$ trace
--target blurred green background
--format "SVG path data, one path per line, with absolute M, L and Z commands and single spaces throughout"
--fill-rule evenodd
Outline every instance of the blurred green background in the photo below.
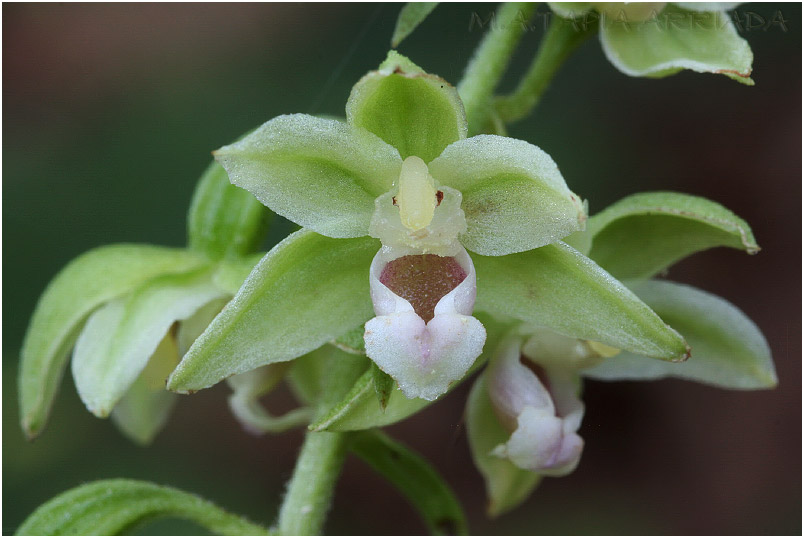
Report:
M 181 400 L 167 428 L 148 449 L 128 444 L 108 421 L 97 420 L 83 409 L 68 373 L 45 433 L 32 444 L 25 441 L 17 423 L 16 374 L 19 346 L 38 296 L 55 273 L 75 256 L 102 243 L 139 242 L 183 246 L 185 214 L 195 182 L 215 149 L 276 115 L 293 112 L 341 114 L 352 83 L 384 58 L 400 4 L 4 4 L 3 11 L 3 533 L 11 533 L 37 505 L 66 489 L 102 477 L 142 478 L 194 492 L 263 524 L 273 520 L 301 440 L 300 431 L 277 437 L 254 437 L 242 431 L 226 410 L 227 388 L 220 386 Z M 755 54 L 753 89 L 719 76 L 684 73 L 662 80 L 633 79 L 619 73 L 605 59 L 596 40 L 590 40 L 564 65 L 534 115 L 512 127 L 510 135 L 536 143 L 554 157 L 571 189 L 588 199 L 593 213 L 629 193 L 650 190 L 676 190 L 709 197 L 729 207 L 752 225 L 763 251 L 756 257 L 722 248 L 702 253 L 671 268 L 667 277 L 722 295 L 743 309 L 762 328 L 773 350 L 781 384 L 775 391 L 739 393 L 673 380 L 645 383 L 587 383 L 584 425 L 585 453 L 577 472 L 566 478 L 546 480 L 524 506 L 493 522 L 485 517 L 482 479 L 471 464 L 462 417 L 468 383 L 426 411 L 388 430 L 428 457 L 458 492 L 475 534 L 801 534 L 801 5 L 746 4 L 736 9 Z M 327 531 L 333 534 L 420 534 L 425 530 L 405 501 L 362 463 L 350 457 L 340 481 Z M 482 32 L 469 28 L 472 11 L 486 19 L 494 4 L 442 5 L 399 49 L 427 70 L 456 83 Z M 511 70 L 521 74 L 543 35 L 543 14 L 521 45 Z M 197 533 L 193 524 L 165 521 L 141 529 L 147 533 Z M 278 410 L 291 405 L 285 390 L 270 398 Z M 289 225 L 280 221 L 269 242 L 288 232 Z M 787 26 L 760 24 L 780 15 Z M 503 88 L 511 88 L 517 78 L 507 77 Z

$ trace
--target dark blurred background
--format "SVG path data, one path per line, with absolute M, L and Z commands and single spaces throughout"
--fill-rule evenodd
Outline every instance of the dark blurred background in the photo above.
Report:
M 224 385 L 181 400 L 166 430 L 146 449 L 127 443 L 109 422 L 96 419 L 83 409 L 68 371 L 45 433 L 32 444 L 25 441 L 18 425 L 15 381 L 20 343 L 38 295 L 61 267 L 85 250 L 106 243 L 140 242 L 179 246 L 185 242 L 185 214 L 196 179 L 210 161 L 210 151 L 276 115 L 293 112 L 341 114 L 352 83 L 384 58 L 400 4 L 3 4 L 3 533 L 12 533 L 29 512 L 57 493 L 92 479 L 115 477 L 147 479 L 201 494 L 226 508 L 266 524 L 274 519 L 302 434 L 255 438 L 243 432 L 226 410 Z M 581 430 L 587 449 L 575 474 L 545 481 L 525 505 L 493 522 L 486 519 L 482 479 L 471 463 L 461 416 L 469 382 L 421 414 L 388 430 L 429 458 L 459 494 L 475 534 L 801 534 L 801 5 L 746 4 L 736 9 L 755 54 L 753 89 L 719 76 L 686 72 L 661 80 L 628 78 L 608 64 L 596 39 L 590 40 L 564 65 L 533 116 L 512 127 L 510 135 L 539 145 L 557 161 L 571 189 L 589 199 L 592 213 L 633 192 L 662 189 L 703 195 L 724 204 L 750 223 L 763 250 L 757 257 L 721 248 L 701 253 L 671 268 L 668 277 L 726 297 L 759 324 L 772 347 L 780 382 L 774 391 L 732 392 L 676 380 L 641 383 L 587 383 L 587 413 Z M 333 534 L 419 534 L 425 530 L 404 499 L 352 456 L 339 483 L 327 531 Z M 399 49 L 427 70 L 456 83 L 482 32 L 469 28 L 472 11 L 486 18 L 494 4 L 442 5 Z M 525 37 L 511 69 L 521 74 L 544 32 L 539 18 Z M 141 530 L 146 533 L 197 533 L 201 529 L 183 522 L 158 522 Z M 288 407 L 288 392 L 271 396 L 276 407 Z M 286 222 L 275 229 L 270 242 L 288 231 Z M 511 89 L 517 78 L 509 77 L 503 89 Z M 766 24 L 781 15 L 787 24 Z

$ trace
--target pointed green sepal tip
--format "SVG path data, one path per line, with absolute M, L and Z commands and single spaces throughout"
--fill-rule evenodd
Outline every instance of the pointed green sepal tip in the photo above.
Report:
M 395 48 L 418 27 L 437 6 L 439 2 L 408 2 L 400 11 L 391 41 L 391 47 Z

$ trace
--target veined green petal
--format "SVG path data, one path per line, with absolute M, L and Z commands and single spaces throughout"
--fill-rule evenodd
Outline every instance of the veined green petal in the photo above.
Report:
M 22 426 L 29 438 L 37 435 L 44 426 L 68 357 L 83 324 L 90 312 L 105 302 L 130 291 L 138 285 L 160 274 L 188 271 L 206 264 L 204 257 L 190 251 L 145 245 L 120 244 L 101 247 L 85 253 L 68 264 L 51 282 L 39 300 L 28 328 L 22 348 L 19 381 L 20 410 Z
M 437 6 L 439 2 L 409 2 L 404 5 L 400 11 L 396 23 L 394 32 L 391 41 L 391 47 L 395 48 L 423 22 L 426 18 Z
M 472 256 L 477 273 L 477 298 L 475 309 L 498 315 L 510 316 L 551 329 L 566 336 L 599 342 L 652 357 L 675 361 L 685 360 L 689 350 L 683 338 L 625 286 L 589 259 L 564 243 L 560 242 L 527 252 L 497 257 Z
M 217 534 L 226 535 L 267 535 L 268 531 L 197 496 L 172 488 L 141 481 L 121 479 L 97 481 L 82 485 L 62 493 L 37 508 L 16 531 L 16 535 L 112 535 L 125 534 L 134 526 L 148 520 L 163 517 L 172 517 L 190 520 Z
M 630 353 L 623 353 L 607 359 L 596 367 L 584 371 L 584 375 L 598 379 L 632 379 L 636 380 L 678 377 L 711 384 L 731 389 L 758 389 L 775 387 L 777 379 L 769 347 L 759 328 L 739 309 L 724 299 L 689 286 L 670 282 L 653 280 L 628 283 L 629 287 L 664 319 L 683 334 L 690 343 L 692 350 L 689 360 L 680 365 L 647 359 Z
M 408 59 L 391 50 L 379 69 L 366 74 L 353 88 L 346 106 L 347 121 L 354 126 L 361 127 L 375 134 L 398 150 L 403 160 L 413 154 L 428 163 L 440 154 L 449 144 L 466 137 L 467 125 L 463 105 L 455 88 L 440 77 L 426 73 Z
M 529 250 L 554 242 L 584 227 L 586 215 L 582 201 L 569 190 L 554 161 L 538 147 L 523 141 L 494 135 L 480 135 L 452 144 L 428 166 L 430 173 L 439 183 L 459 190 L 463 196 L 462 208 L 467 221 L 467 233 L 460 238 L 466 249 L 485 255 L 502 255 Z
M 270 209 L 303 226 L 330 237 L 356 237 L 367 235 L 375 198 L 389 190 L 399 174 L 402 162 L 397 151 L 369 132 L 334 120 L 327 120 L 302 114 L 280 116 L 269 121 L 241 140 L 214 152 L 215 157 L 226 170 L 232 183 L 247 190 Z
M 226 294 L 212 284 L 210 268 L 185 274 L 160 276 L 146 282 L 127 296 L 109 303 L 92 314 L 76 343 L 72 364 L 72 370 L 77 390 L 82 400 L 91 412 L 100 417 L 106 417 L 144 369 L 158 345 L 175 321 L 190 317 L 205 304 Z M 168 371 L 165 376 L 157 380 L 163 387 Z
M 395 387 L 391 392 L 387 400 L 385 410 L 378 403 L 371 367 L 357 380 L 350 391 L 340 402 L 327 412 L 322 414 L 309 428 L 316 431 L 344 431 L 361 430 L 384 426 L 398 422 L 416 413 L 433 402 L 418 398 L 408 399 L 399 388 Z M 483 325 L 487 334 L 483 352 L 463 378 L 464 380 L 484 365 L 502 337 L 510 328 L 512 323 L 500 322 L 489 316 L 475 311 L 474 315 Z M 457 382 L 450 386 L 450 391 L 458 386 L 461 382 Z
M 374 316 L 370 297 L 368 271 L 373 257 L 381 245 L 373 238 L 331 239 L 304 229 L 291 235 L 275 247 L 258 263 L 237 294 L 196 341 L 169 379 L 168 388 L 179 393 L 206 388 L 231 375 L 244 372 L 265 364 L 290 360 L 305 354 Z
M 687 10 L 670 4 L 655 17 L 643 22 L 627 22 L 609 18 L 600 22 L 600 39 L 604 52 L 613 65 L 622 72 L 631 76 L 663 77 L 674 73 L 681 69 L 688 69 L 698 72 L 718 73 L 727 75 L 742 83 L 752 85 L 751 75 L 753 55 L 749 44 L 738 35 L 730 18 L 722 11 L 701 12 Z
M 152 355 L 144 369 L 112 411 L 111 417 L 118 428 L 129 438 L 142 445 L 147 445 L 165 425 L 178 396 L 165 390 L 164 381 L 178 363 L 179 357 L 176 341 L 169 332 L 162 340 Z
M 539 474 L 519 468 L 507 459 L 490 455 L 496 446 L 507 443 L 511 434 L 504 429 L 497 418 L 488 395 L 485 374 L 482 374 L 473 385 L 467 403 L 466 415 L 467 433 L 473 461 L 485 480 L 487 496 L 489 500 L 487 510 L 489 517 L 496 517 L 520 505 L 528 497 L 538 484 L 541 478 Z
M 213 161 L 208 167 L 200 179 L 195 191 L 188 214 L 188 237 L 190 247 L 205 253 L 214 259 L 230 256 L 241 256 L 251 253 L 261 242 L 272 214 L 249 192 L 231 184 L 227 174 L 221 165 Z
M 588 224 L 588 232 L 593 238 L 589 257 L 617 278 L 649 278 L 681 259 L 695 252 L 717 246 L 725 246 L 744 250 L 750 254 L 758 252 L 759 248 L 748 224 L 721 205 L 701 197 L 671 192 L 651 192 L 636 194 L 622 199 L 591 218 Z

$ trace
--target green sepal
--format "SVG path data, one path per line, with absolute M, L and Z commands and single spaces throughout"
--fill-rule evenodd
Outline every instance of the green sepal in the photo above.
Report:
M 390 396 L 396 385 L 393 379 L 379 368 L 373 361 L 370 368 L 374 388 L 380 407 L 383 411 L 386 409 Z
M 257 264 L 237 294 L 197 340 L 168 380 L 168 390 L 185 393 L 206 388 L 231 375 L 241 373 L 266 364 L 287 361 L 307 353 L 374 316 L 369 292 L 368 271 L 372 258 L 380 248 L 379 242 L 372 238 L 332 239 L 303 229 L 291 235 L 276 246 Z
M 37 508 L 16 531 L 17 535 L 125 535 L 138 525 L 156 518 L 170 517 L 189 520 L 217 534 L 226 535 L 269 535 L 268 530 L 241 517 L 230 513 L 199 497 L 179 490 L 142 481 L 123 479 L 97 481 L 82 485 L 62 493 Z
M 467 125 L 463 105 L 455 88 L 440 77 L 426 73 L 407 58 L 393 51 L 389 51 L 387 58 L 378 69 L 367 74 L 354 86 L 346 105 L 347 121 L 352 125 L 370 131 L 398 150 L 403 160 L 414 154 L 427 163 L 439 155 L 449 144 L 466 137 Z
M 298 224 L 330 237 L 357 237 L 367 235 L 375 198 L 389 190 L 399 174 L 401 163 L 398 151 L 367 131 L 333 120 L 327 120 L 303 114 L 282 115 L 267 122 L 243 139 L 214 152 L 215 158 L 226 170 L 232 183 L 252 193 L 256 198 L 275 212 Z
M 592 239 L 592 246 L 588 256 L 618 279 L 650 278 L 679 260 L 697 251 L 719 246 L 724 246 L 743 250 L 750 254 L 758 253 L 759 249 L 748 223 L 721 205 L 701 197 L 671 192 L 648 192 L 626 197 L 589 219 L 587 232 Z
M 606 272 L 591 260 L 564 243 L 560 242 L 530 251 L 506 256 L 489 257 L 474 255 L 478 291 L 475 309 L 495 315 L 509 316 L 550 329 L 566 336 L 599 342 L 652 357 L 675 361 L 686 360 L 689 350 L 683 338 L 625 286 Z
M 480 254 L 497 256 L 524 251 L 546 245 L 584 228 L 586 217 L 584 205 L 580 198 L 569 190 L 555 162 L 541 149 L 524 141 L 493 135 L 479 135 L 452 144 L 429 165 L 429 171 L 438 183 L 459 190 L 462 195 L 461 208 L 465 214 L 468 231 L 460 237 L 462 244 L 469 250 Z
M 250 193 L 231 184 L 227 174 L 221 165 L 213 161 L 201 177 L 195 190 L 188 214 L 188 243 L 191 249 L 203 252 L 213 259 L 235 256 L 243 256 L 252 252 L 259 247 L 267 230 L 269 219 L 274 216 Z
M 439 2 L 409 2 L 402 7 L 398 16 L 391 41 L 391 47 L 395 48 L 422 23 L 437 6 Z
M 127 296 L 110 302 L 92 313 L 76 343 L 72 361 L 72 371 L 78 393 L 90 412 L 99 417 L 106 417 L 147 365 L 150 358 L 174 322 L 190 317 L 210 301 L 221 297 L 225 294 L 211 283 L 211 269 L 203 269 L 184 274 L 159 276 L 141 285 Z M 163 387 L 169 371 L 157 382 Z
M 407 498 L 422 518 L 430 534 L 435 535 L 466 535 L 468 531 L 466 519 L 454 492 L 433 467 L 418 454 L 379 431 L 372 430 L 358 432 L 350 437 L 350 449 L 359 457 L 385 478 Z
M 350 431 L 367 429 L 389 425 L 406 419 L 434 402 L 417 398 L 407 399 L 399 388 L 394 388 L 391 392 L 384 410 L 377 405 L 377 397 L 371 368 L 367 367 L 366 371 L 354 384 L 351 389 L 339 403 L 321 414 L 316 422 L 310 425 L 310 429 L 316 431 Z M 487 362 L 500 339 L 510 328 L 512 322 L 508 320 L 502 322 L 476 311 L 473 315 L 481 322 L 486 330 L 487 336 L 483 352 L 466 374 L 463 379 L 467 378 Z M 459 381 L 450 386 L 449 392 L 459 385 Z
M 496 517 L 519 506 L 528 497 L 538 484 L 541 478 L 539 474 L 519 468 L 507 459 L 490 455 L 494 448 L 509 441 L 511 433 L 504 429 L 497 418 L 488 395 L 485 374 L 482 374 L 473 385 L 467 402 L 466 415 L 467 434 L 472 458 L 484 479 L 488 499 L 487 512 L 490 517 Z
M 148 445 L 166 424 L 178 396 L 165 390 L 164 381 L 177 364 L 179 357 L 176 341 L 169 332 L 162 340 L 142 372 L 115 406 L 111 414 L 111 418 L 120 431 L 130 439 L 141 445 Z
M 632 76 L 644 76 L 657 78 L 673 74 L 682 69 L 688 69 L 699 72 L 724 74 L 744 84 L 753 85 L 751 77 L 753 54 L 747 41 L 739 36 L 730 18 L 722 11 L 701 12 L 686 10 L 670 4 L 656 16 L 643 22 L 629 22 L 604 17 L 600 25 L 600 39 L 603 50 L 610 62 L 623 73 Z
M 265 255 L 264 252 L 245 257 L 241 257 L 219 260 L 216 271 L 213 277 L 213 281 L 217 286 L 231 295 L 235 295 L 245 280 L 256 265 Z
M 44 427 L 70 352 L 86 319 L 93 310 L 104 303 L 128 292 L 140 284 L 160 274 L 183 272 L 197 268 L 207 263 L 203 256 L 184 250 L 144 245 L 119 244 L 96 248 L 83 254 L 68 264 L 50 283 L 40 298 L 32 317 L 22 347 L 19 381 L 20 414 L 22 427 L 29 438 L 38 435 Z
M 626 379 L 637 380 L 679 377 L 731 389 L 762 389 L 775 387 L 777 379 L 770 349 L 759 328 L 739 309 L 724 299 L 689 286 L 665 281 L 650 281 L 628 282 L 629 287 L 659 314 L 667 322 L 684 334 L 693 349 L 689 360 L 681 364 L 673 364 L 647 359 L 631 353 L 623 353 L 609 358 L 594 368 L 584 371 L 584 376 L 609 380 Z

